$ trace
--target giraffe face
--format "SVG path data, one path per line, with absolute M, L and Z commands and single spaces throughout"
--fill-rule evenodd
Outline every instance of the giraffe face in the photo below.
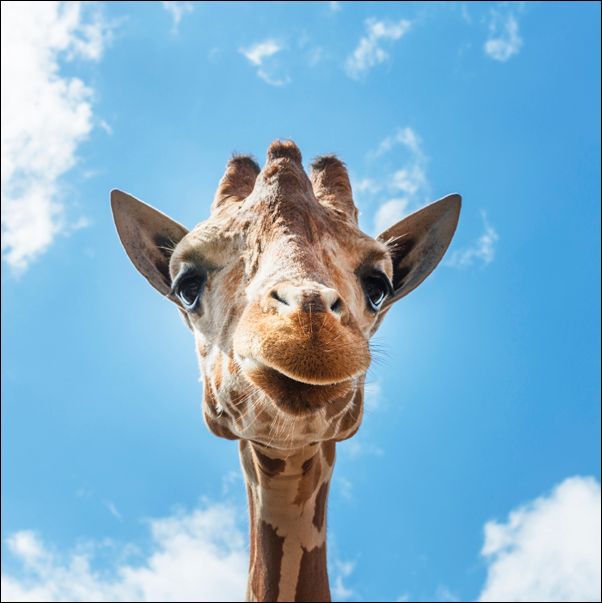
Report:
M 310 180 L 302 168 L 300 152 L 292 142 L 272 143 L 263 171 L 250 158 L 235 158 L 230 162 L 218 189 L 209 218 L 189 232 L 155 211 L 113 202 L 117 227 L 130 258 L 153 285 L 178 305 L 193 332 L 204 382 L 203 414 L 210 431 L 222 437 L 248 440 L 283 449 L 295 449 L 314 442 L 346 439 L 358 430 L 363 410 L 363 382 L 370 363 L 369 339 L 392 302 L 409 292 L 435 267 L 450 240 L 458 215 L 443 210 L 416 222 L 412 232 L 387 231 L 384 238 L 373 239 L 360 231 L 345 165 L 332 156 L 314 161 Z

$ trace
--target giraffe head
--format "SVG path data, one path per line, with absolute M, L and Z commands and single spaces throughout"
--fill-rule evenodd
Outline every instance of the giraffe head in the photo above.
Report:
M 159 292 L 176 304 L 194 335 L 204 381 L 203 411 L 207 426 L 218 436 L 249 441 L 284 449 L 295 449 L 315 442 L 347 439 L 357 431 L 362 418 L 364 378 L 370 363 L 369 341 L 392 304 L 417 287 L 437 265 L 451 241 L 459 217 L 460 197 L 453 194 L 403 219 L 375 239 L 360 231 L 346 166 L 334 156 L 323 156 L 314 161 L 309 178 L 303 169 L 300 151 L 292 141 L 276 141 L 269 148 L 263 170 L 250 157 L 234 157 L 228 164 L 213 201 L 210 217 L 189 231 L 160 212 L 120 191 L 112 191 L 112 207 L 119 236 L 133 264 Z

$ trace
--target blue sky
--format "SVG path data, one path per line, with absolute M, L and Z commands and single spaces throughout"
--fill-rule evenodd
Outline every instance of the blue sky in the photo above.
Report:
M 109 209 L 109 189 L 117 187 L 135 194 L 189 227 L 204 219 L 230 153 L 251 152 L 262 161 L 268 144 L 277 137 L 295 139 L 305 158 L 334 151 L 348 164 L 364 229 L 372 235 L 414 209 L 453 191 L 465 199 L 459 228 L 445 261 L 422 286 L 391 310 L 375 339 L 386 350 L 371 369 L 368 411 L 359 436 L 340 446 L 329 508 L 331 575 L 336 598 L 350 600 L 505 600 L 532 595 L 539 600 L 600 600 L 600 3 L 176 3 L 120 2 L 90 5 L 49 3 L 32 7 L 2 3 L 2 545 L 3 599 L 178 600 L 242 596 L 245 567 L 246 509 L 235 444 L 210 436 L 200 417 L 201 390 L 192 339 L 175 310 L 134 271 L 118 242 Z M 193 580 L 186 584 L 165 559 L 172 556 Z

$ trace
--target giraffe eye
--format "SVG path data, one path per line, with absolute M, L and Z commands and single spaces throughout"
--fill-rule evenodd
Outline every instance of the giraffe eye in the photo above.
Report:
M 196 271 L 187 271 L 177 277 L 172 289 L 172 293 L 179 298 L 184 306 L 188 310 L 194 310 L 197 306 L 206 281 L 206 276 Z
M 391 293 L 391 286 L 387 277 L 382 272 L 375 272 L 364 278 L 363 285 L 368 305 L 373 312 L 377 312 L 381 307 L 386 298 Z

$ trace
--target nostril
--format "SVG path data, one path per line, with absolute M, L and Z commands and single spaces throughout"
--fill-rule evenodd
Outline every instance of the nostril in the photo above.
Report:
M 281 297 L 275 289 L 271 291 L 270 296 L 278 302 L 288 306 L 289 305 L 287 301 Z
M 336 297 L 338 298 L 330 305 L 330 309 L 333 313 L 337 313 L 337 314 L 341 311 L 342 307 L 342 302 L 340 297 Z

